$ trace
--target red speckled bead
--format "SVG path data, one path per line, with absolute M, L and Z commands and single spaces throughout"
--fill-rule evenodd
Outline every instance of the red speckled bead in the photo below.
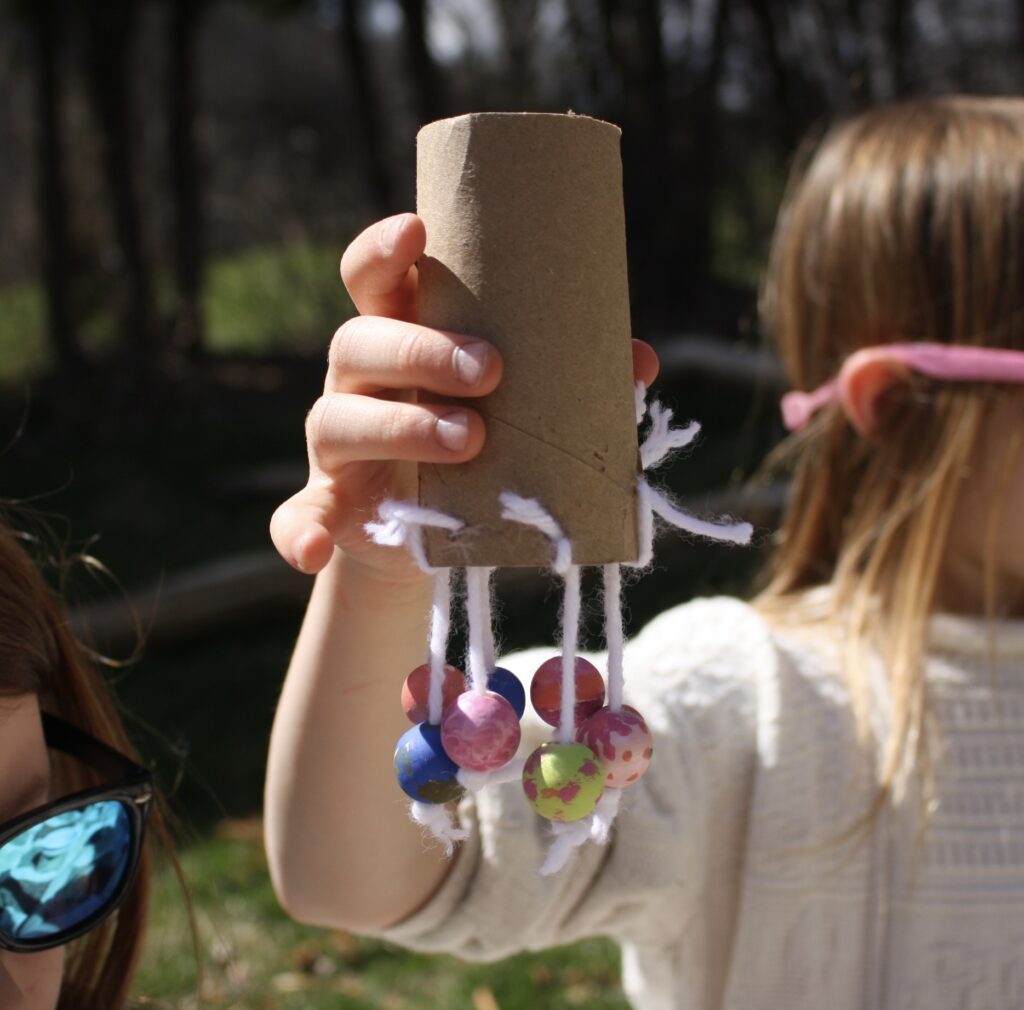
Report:
M 441 738 L 444 749 L 451 759 L 462 768 L 475 771 L 490 771 L 506 765 L 515 754 L 519 745 L 521 732 L 518 718 L 511 704 L 504 698 L 493 692 L 466 691 L 457 698 L 444 713 L 441 724 Z
M 643 776 L 650 764 L 653 748 L 652 738 L 644 719 L 637 710 L 629 706 L 623 706 L 619 712 L 613 712 L 608 708 L 602 708 L 579 727 L 576 736 L 577 741 L 584 744 L 592 750 L 606 771 L 605 786 L 611 788 L 621 788 L 631 784 Z
M 562 668 L 562 657 L 554 657 L 542 663 L 533 677 L 530 694 L 532 704 L 539 717 L 550 725 L 558 727 L 560 723 Z M 575 662 L 575 679 L 576 703 L 574 708 L 576 725 L 579 725 L 604 705 L 605 689 L 601 674 L 593 664 L 578 656 Z
M 402 689 L 401 702 L 403 710 L 411 722 L 415 724 L 427 721 L 430 678 L 430 668 L 428 664 L 424 664 L 414 669 L 406 679 Z M 466 688 L 465 678 L 462 672 L 453 666 L 446 665 L 444 679 L 442 683 L 442 711 L 448 707 Z

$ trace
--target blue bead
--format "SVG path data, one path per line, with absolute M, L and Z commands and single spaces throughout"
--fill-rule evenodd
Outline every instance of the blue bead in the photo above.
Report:
M 518 678 L 508 670 L 498 667 L 488 676 L 487 689 L 501 696 L 510 703 L 516 714 L 517 718 L 521 719 L 525 711 L 526 697 L 524 686 Z
M 440 727 L 423 722 L 414 726 L 404 733 L 397 744 L 394 757 L 394 766 L 398 783 L 405 793 L 415 800 L 430 804 L 440 804 L 460 798 L 464 789 L 456 778 L 459 768 L 444 751 L 440 737 Z

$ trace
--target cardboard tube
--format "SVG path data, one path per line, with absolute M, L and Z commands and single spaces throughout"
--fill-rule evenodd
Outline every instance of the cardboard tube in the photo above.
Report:
M 537 531 L 500 519 L 499 494 L 505 490 L 540 501 L 572 541 L 574 562 L 591 565 L 636 560 L 636 480 L 638 468 L 619 129 L 611 124 L 577 115 L 485 113 L 438 121 L 422 128 L 417 137 L 417 209 L 427 228 L 427 247 L 419 266 L 419 320 L 426 325 L 485 338 L 500 350 L 504 364 L 503 380 L 494 394 L 468 402 L 484 416 L 488 439 L 478 459 L 457 466 L 420 465 L 419 502 L 466 521 L 466 531 L 453 535 L 434 530 L 427 534 L 427 558 L 438 566 L 547 566 L 553 557 L 550 541 Z

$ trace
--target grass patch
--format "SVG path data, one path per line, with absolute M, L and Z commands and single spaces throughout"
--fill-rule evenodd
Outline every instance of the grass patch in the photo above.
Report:
M 249 250 L 213 261 L 208 270 L 203 306 L 207 330 L 207 347 L 212 353 L 262 355 L 270 353 L 308 351 L 327 346 L 334 329 L 355 311 L 339 278 L 340 247 L 323 245 L 296 245 Z
M 326 347 L 335 328 L 355 311 L 338 274 L 341 245 L 299 244 L 251 249 L 211 260 L 207 267 L 203 297 L 207 350 L 214 354 L 259 356 L 273 353 L 310 351 Z M 15 382 L 44 375 L 56 362 L 46 331 L 46 308 L 41 285 L 22 283 L 0 288 L 0 382 Z M 112 301 L 78 320 L 79 338 L 90 357 L 109 353 L 117 343 L 117 325 Z M 158 270 L 154 281 L 161 315 L 173 313 L 173 286 L 166 270 Z
M 42 288 L 37 284 L 22 283 L 0 288 L 0 382 L 15 382 L 43 373 L 51 367 L 54 358 L 45 332 L 46 318 Z
M 578 1006 L 594 1010 L 625 1010 L 628 1006 L 619 986 L 619 955 L 614 943 L 598 939 L 538 954 L 524 954 L 490 965 L 468 965 L 450 957 L 420 955 L 344 932 L 304 927 L 293 922 L 279 909 L 270 884 L 260 840 L 259 820 L 225 821 L 214 835 L 183 851 L 181 860 L 197 911 L 202 961 L 201 981 L 194 959 L 184 900 L 168 865 L 158 871 L 146 954 L 135 987 L 138 1005 L 166 1010 L 242 1007 L 254 1010 L 450 1010 L 455 1006 L 481 1010 L 557 1010 Z

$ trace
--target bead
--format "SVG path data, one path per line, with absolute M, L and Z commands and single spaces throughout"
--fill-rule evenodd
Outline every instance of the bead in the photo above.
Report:
M 548 820 L 566 822 L 579 820 L 594 810 L 604 790 L 604 770 L 592 751 L 581 743 L 563 744 L 548 742 L 536 749 L 526 761 L 523 772 L 523 788 L 528 800 L 535 811 Z
M 560 724 L 562 669 L 562 657 L 554 657 L 541 664 L 534 676 L 531 685 L 531 702 L 538 715 L 545 722 L 557 728 Z M 595 666 L 582 657 L 577 657 L 575 663 L 575 677 L 576 703 L 574 707 L 574 722 L 578 726 L 603 705 L 605 697 L 604 683 L 600 673 Z
M 446 752 L 460 767 L 475 771 L 490 771 L 504 766 L 516 754 L 521 734 L 519 721 L 511 704 L 497 693 L 466 691 L 457 698 L 445 712 L 441 724 L 441 739 Z
M 647 770 L 650 764 L 653 747 L 652 737 L 643 717 L 637 710 L 629 706 L 625 706 L 617 713 L 606 707 L 599 710 L 580 726 L 576 735 L 577 741 L 586 745 L 593 751 L 605 769 L 606 775 L 605 786 L 611 788 L 622 788 L 638 780 Z
M 487 682 L 488 690 L 498 694 L 506 699 L 511 705 L 519 720 L 524 716 L 526 702 L 525 689 L 521 681 L 512 673 L 506 669 L 498 667 L 489 675 Z
M 430 668 L 427 663 L 415 668 L 408 676 L 403 685 L 401 696 L 401 702 L 403 710 L 412 723 L 427 722 L 430 681 Z M 454 667 L 446 664 L 442 686 L 442 711 L 450 705 L 466 688 L 464 673 Z
M 439 804 L 460 798 L 464 790 L 456 778 L 459 768 L 444 750 L 439 726 L 422 723 L 411 728 L 402 735 L 396 747 L 394 758 L 394 766 L 399 786 L 414 800 L 430 804 Z

